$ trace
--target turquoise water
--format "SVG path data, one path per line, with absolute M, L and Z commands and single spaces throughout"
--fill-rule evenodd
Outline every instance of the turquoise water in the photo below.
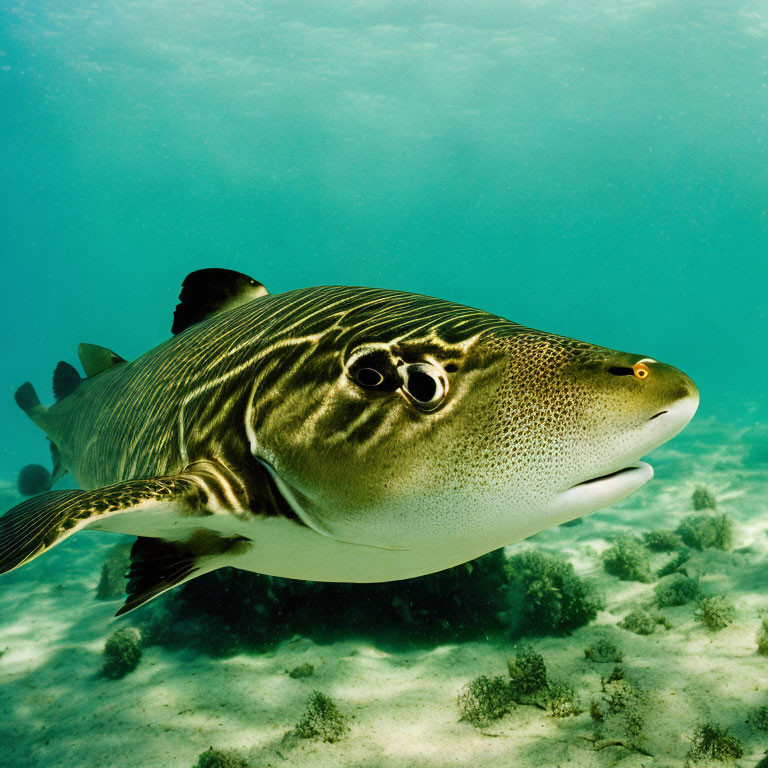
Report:
M 10 400 L 14 387 L 29 377 L 42 391 L 57 360 L 72 359 L 80 340 L 105 344 L 132 358 L 167 337 L 180 279 L 195 267 L 222 265 L 251 273 L 273 291 L 318 284 L 372 285 L 426 293 L 481 307 L 522 323 L 671 362 L 692 375 L 702 391 L 701 415 L 719 412 L 737 420 L 765 418 L 768 258 L 768 76 L 765 11 L 759 3 L 542 2 L 206 2 L 24 2 L 3 8 L 0 71 L 3 198 L 0 243 L 5 294 L 0 313 L 4 336 L 0 416 L 6 428 L 0 472 L 8 474 L 45 448 Z
M 702 405 L 689 431 L 658 452 L 657 481 L 639 494 L 577 527 L 543 534 L 537 546 L 569 557 L 580 573 L 606 579 L 598 554 L 615 536 L 678 523 L 688 511 L 694 484 L 708 483 L 735 525 L 733 553 L 694 552 L 689 570 L 708 590 L 736 595 L 737 623 L 715 643 L 716 671 L 696 667 L 710 647 L 698 634 L 693 605 L 672 609 L 672 634 L 660 641 L 625 637 L 629 658 L 659 690 L 678 673 L 685 676 L 686 701 L 663 710 L 663 722 L 685 723 L 678 741 L 652 748 L 672 765 L 681 766 L 694 723 L 720 710 L 755 755 L 763 748 L 745 728 L 743 707 L 763 705 L 768 682 L 753 648 L 760 610 L 768 610 L 764 587 L 768 400 L 768 11 L 764 3 L 635 0 L 490 2 L 484 0 L 160 1 L 25 0 L 0 5 L 0 316 L 4 361 L 0 369 L 0 480 L 11 483 L 24 463 L 49 463 L 46 441 L 12 402 L 15 387 L 29 379 L 48 403 L 51 371 L 61 358 L 74 363 L 80 341 L 106 345 L 131 360 L 168 337 L 181 280 L 192 270 L 216 265 L 249 273 L 274 293 L 312 285 L 364 285 L 424 293 L 485 309 L 526 325 L 668 362 L 689 374 L 699 387 Z M 134 678 L 130 718 L 112 712 L 110 683 L 92 680 L 114 608 L 92 600 L 104 555 L 118 537 L 87 533 L 10 577 L 0 601 L 0 656 L 14 688 L 10 738 L 22 739 L 11 765 L 85 766 L 92 747 L 94 766 L 147 766 L 146 757 L 114 758 L 145 725 L 140 709 L 157 727 L 151 752 L 158 764 L 184 767 L 217 736 L 212 686 L 230 703 L 248 701 L 243 669 L 277 686 L 241 728 L 290 728 L 305 697 L 281 687 L 287 660 L 352 659 L 332 667 L 340 698 L 357 701 L 365 724 L 365 695 L 346 676 L 374 673 L 378 650 L 348 646 L 311 632 L 281 652 L 219 667 L 222 682 L 189 687 L 188 668 L 209 676 L 216 660 L 151 650 Z M 416 678 L 444 681 L 397 710 L 408 723 L 445 698 L 455 728 L 455 691 L 476 673 L 503 674 L 509 650 L 490 644 L 461 645 L 458 628 L 454 647 L 414 658 L 386 657 L 393 670 L 413 661 Z M 432 766 L 453 764 L 438 746 L 375 758 L 393 732 L 382 703 L 384 723 L 346 763 L 336 752 L 302 753 L 301 765 Z M 480 767 L 523 753 L 526 766 L 562 764 L 554 743 L 580 743 L 578 729 L 543 736 L 540 751 L 489 751 L 468 731 L 438 731 L 423 729 Z M 653 593 L 647 582 L 633 591 L 615 579 L 606 586 L 608 607 L 593 624 L 604 629 Z M 589 627 L 573 640 L 544 639 L 541 646 L 568 674 L 580 674 L 569 651 L 597 638 Z M 166 722 L 157 689 L 181 692 L 166 707 L 185 712 L 185 696 L 206 715 L 182 732 Z M 276 751 L 266 729 L 240 742 L 228 732 L 216 744 Z M 57 733 L 37 731 L 80 680 Z M 82 608 L 68 591 L 67 616 L 57 619 L 65 573 L 76 577 Z M 81 730 L 96 695 L 108 724 L 97 733 Z M 728 689 L 740 663 L 759 688 Z M 583 691 L 600 689 L 584 672 Z

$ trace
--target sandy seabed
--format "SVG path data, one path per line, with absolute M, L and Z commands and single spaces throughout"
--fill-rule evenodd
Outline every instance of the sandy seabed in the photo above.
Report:
M 768 457 L 748 434 L 706 420 L 651 456 L 657 475 L 651 484 L 621 504 L 588 517 L 582 526 L 555 528 L 509 548 L 510 553 L 529 546 L 569 557 L 579 574 L 595 579 L 608 607 L 590 624 L 566 637 L 531 638 L 554 676 L 568 678 L 577 688 L 586 709 L 613 665 L 586 662 L 583 649 L 607 633 L 623 647 L 625 669 L 652 697 L 642 754 L 617 745 L 595 751 L 589 712 L 557 720 L 535 707 L 521 706 L 482 732 L 459 720 L 456 699 L 459 689 L 476 675 L 505 675 L 507 659 L 514 655 L 514 643 L 500 640 L 443 645 L 427 650 L 387 653 L 371 643 L 352 640 L 322 646 L 297 636 L 269 652 L 214 658 L 186 651 L 148 647 L 138 668 L 120 681 L 100 677 L 101 653 L 107 635 L 130 622 L 110 619 L 119 603 L 96 601 L 94 594 L 105 552 L 119 537 L 89 532 L 80 534 L 38 560 L 0 580 L 0 767 L 191 768 L 206 748 L 236 749 L 255 766 L 382 768 L 541 766 L 683 766 L 696 723 L 708 719 L 729 727 L 746 745 L 740 766 L 755 766 L 768 748 L 768 733 L 754 733 L 744 722 L 749 709 L 768 704 L 768 658 L 757 654 L 755 639 L 762 611 L 768 607 Z M 708 632 L 694 617 L 695 604 L 663 609 L 673 626 L 642 637 L 614 627 L 632 608 L 652 602 L 654 585 L 620 581 L 604 572 L 599 555 L 616 535 L 673 526 L 691 510 L 691 493 L 696 483 L 707 484 L 736 525 L 733 550 L 694 552 L 687 566 L 706 594 L 729 594 L 736 606 L 736 622 L 720 632 Z M 281 739 L 296 722 L 314 688 L 331 695 L 352 719 L 349 734 L 336 744 L 305 740 L 289 751 Z M 313 677 L 293 680 L 286 672 L 304 661 L 316 666 Z M 654 569 L 670 556 L 654 555 Z

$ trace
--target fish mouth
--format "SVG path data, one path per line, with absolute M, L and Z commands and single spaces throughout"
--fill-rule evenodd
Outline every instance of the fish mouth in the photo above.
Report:
M 623 474 L 635 472 L 642 469 L 642 466 L 649 467 L 651 466 L 644 462 L 639 462 L 636 464 L 622 468 L 612 472 L 582 481 L 570 487 L 573 488 L 590 485 L 615 478 Z
M 632 464 L 607 473 L 580 481 L 560 494 L 557 505 L 558 514 L 570 519 L 587 514 L 619 501 L 634 493 L 653 478 L 653 468 L 647 462 L 639 461 Z

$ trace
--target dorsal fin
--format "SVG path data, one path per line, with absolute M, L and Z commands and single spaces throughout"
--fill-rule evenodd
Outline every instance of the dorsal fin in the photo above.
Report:
M 78 350 L 78 356 L 87 377 L 92 377 L 118 364 L 127 362 L 125 359 L 113 351 L 105 347 L 97 345 L 85 343 L 80 343 Z
M 76 369 L 71 365 L 64 361 L 60 361 L 55 368 L 53 376 L 53 393 L 56 400 L 60 400 L 75 391 L 81 382 L 82 378 Z
M 172 333 L 177 334 L 208 317 L 249 302 L 268 293 L 262 284 L 243 273 L 221 268 L 209 268 L 191 272 L 183 281 L 178 303 L 175 309 Z

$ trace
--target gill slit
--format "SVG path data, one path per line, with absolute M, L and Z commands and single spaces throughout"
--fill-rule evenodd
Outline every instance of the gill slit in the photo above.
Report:
M 290 487 L 285 483 L 269 461 L 259 456 L 255 456 L 256 460 L 260 462 L 268 471 L 281 495 L 304 525 L 320 535 L 324 536 L 340 543 L 361 547 L 380 550 L 407 551 L 407 547 L 373 545 L 339 538 L 335 536 L 324 526 L 312 517 L 299 503 Z

